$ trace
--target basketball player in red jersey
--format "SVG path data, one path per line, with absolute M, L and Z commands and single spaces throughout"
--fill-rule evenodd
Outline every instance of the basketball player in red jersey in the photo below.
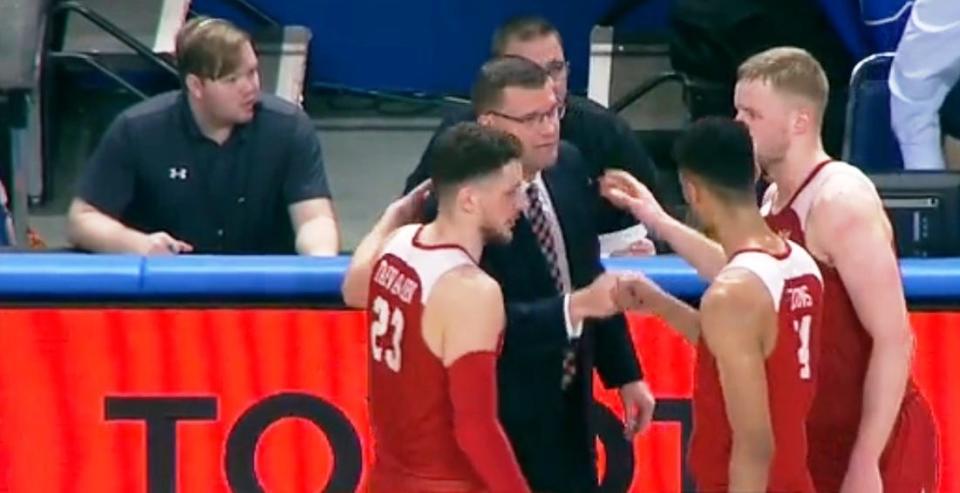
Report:
M 676 154 L 685 196 L 698 220 L 715 232 L 728 260 L 702 297 L 699 311 L 676 299 L 642 276 L 619 284 L 623 305 L 653 311 L 698 347 L 693 402 L 694 427 L 689 450 L 689 464 L 701 492 L 815 492 L 807 466 L 806 419 L 814 396 L 821 321 L 823 287 L 820 272 L 811 256 L 800 246 L 777 235 L 766 225 L 756 205 L 754 187 L 756 176 L 752 144 L 747 127 L 726 118 L 707 118 L 696 123 L 677 143 Z M 625 173 L 614 173 L 605 180 L 603 192 L 615 204 L 628 209 L 632 200 L 628 192 L 637 180 Z
M 820 265 L 825 285 L 824 325 L 818 390 L 808 422 L 809 466 L 819 492 L 868 493 L 929 493 L 937 491 L 938 438 L 930 408 L 910 378 L 913 342 L 891 229 L 878 194 L 869 179 L 857 168 L 831 158 L 823 149 L 820 132 L 829 87 L 821 65 L 805 51 L 793 48 L 774 48 L 751 57 L 740 66 L 735 93 L 736 116 L 750 128 L 759 166 L 773 183 L 765 193 L 761 209 L 771 227 L 807 248 Z M 714 277 L 724 263 L 720 247 L 666 214 L 642 186 L 631 191 L 638 199 L 633 213 L 661 236 L 708 280 Z
M 821 393 L 815 401 L 808 429 L 811 441 L 810 466 L 820 491 L 870 492 L 877 491 L 913 493 L 937 491 L 937 436 L 930 409 L 909 376 L 913 344 L 891 228 L 874 185 L 858 168 L 832 159 L 824 152 L 820 138 L 820 122 L 829 89 L 822 69 L 814 58 L 800 49 L 780 48 L 761 53 L 746 61 L 739 70 L 735 101 L 740 119 L 751 128 L 760 164 L 773 181 L 763 198 L 762 210 L 772 228 L 789 232 L 791 238 L 805 245 L 821 264 L 828 299 L 823 312 L 829 323 L 825 330 Z
M 513 136 L 468 122 L 451 128 L 437 139 L 431 165 L 432 189 L 440 205 L 437 219 L 429 224 L 409 224 L 419 215 L 425 184 L 391 205 L 355 251 L 341 291 L 347 306 L 367 308 L 370 322 L 370 408 L 374 439 L 375 459 L 369 482 L 370 492 L 529 492 L 512 450 L 497 418 L 496 361 L 505 322 L 504 304 L 499 285 L 475 264 L 487 241 L 509 241 L 523 201 L 519 142 Z

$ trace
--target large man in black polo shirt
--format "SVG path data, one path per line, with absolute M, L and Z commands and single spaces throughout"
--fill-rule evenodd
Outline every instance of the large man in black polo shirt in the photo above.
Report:
M 578 148 L 592 178 L 597 179 L 607 168 L 619 168 L 628 171 L 652 190 L 656 190 L 656 167 L 626 122 L 615 113 L 586 98 L 568 94 L 567 82 L 569 65 L 565 58 L 560 34 L 554 26 L 544 19 L 537 17 L 518 17 L 503 24 L 493 35 L 491 50 L 494 58 L 509 55 L 529 59 L 546 70 L 554 81 L 557 98 L 565 103 L 565 110 L 561 119 L 560 137 Z M 595 224 L 600 233 L 609 233 L 623 230 L 636 224 L 635 219 L 627 216 L 603 201 Z M 406 180 L 405 191 L 410 190 L 429 176 L 427 164 L 431 148 L 429 144 L 418 166 Z M 452 124 L 477 118 L 472 107 L 468 107 L 444 120 L 434 137 Z
M 338 232 L 322 161 L 320 145 L 311 121 L 297 106 L 260 92 L 257 60 L 248 35 L 225 20 L 198 17 L 186 24 L 177 37 L 177 58 L 184 89 L 158 96 L 125 110 L 110 126 L 81 176 L 77 193 L 68 215 L 69 238 L 76 246 L 90 251 L 165 254 L 191 252 L 241 254 L 291 253 L 334 256 L 338 251 Z

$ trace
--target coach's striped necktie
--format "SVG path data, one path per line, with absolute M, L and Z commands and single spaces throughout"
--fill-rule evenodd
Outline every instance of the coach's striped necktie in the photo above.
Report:
M 565 291 L 558 262 L 558 256 L 550 226 L 540 195 L 539 186 L 535 183 L 530 183 L 526 191 L 528 198 L 527 218 L 536 237 L 542 252 L 547 262 L 547 266 L 555 287 L 559 294 L 564 294 Z
M 559 266 L 559 261 L 556 247 L 549 223 L 542 203 L 539 186 L 535 183 L 530 183 L 526 191 L 528 199 L 527 218 L 531 225 L 531 228 L 537 239 L 542 252 L 547 262 L 548 269 L 558 294 L 564 295 L 566 291 Z M 561 387 L 566 390 L 573 381 L 576 374 L 576 347 L 578 341 L 572 340 L 564 355 Z

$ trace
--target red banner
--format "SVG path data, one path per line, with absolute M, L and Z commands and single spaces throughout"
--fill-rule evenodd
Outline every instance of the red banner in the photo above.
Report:
M 220 492 L 237 491 L 302 492 L 354 490 L 363 484 L 364 470 L 371 457 L 366 406 L 366 327 L 359 312 L 279 309 L 3 309 L 0 318 L 0 490 L 19 492 Z M 661 404 L 658 423 L 635 442 L 633 457 L 600 457 L 609 484 L 630 484 L 633 492 L 679 492 L 682 482 L 682 439 L 692 386 L 693 349 L 654 319 L 631 317 L 633 333 L 647 373 Z M 915 374 L 938 419 L 941 445 L 941 492 L 960 491 L 960 454 L 954 444 L 960 444 L 960 389 L 949 380 L 960 373 L 960 313 L 916 313 L 912 315 L 918 339 Z M 598 390 L 598 400 L 620 413 L 615 393 Z

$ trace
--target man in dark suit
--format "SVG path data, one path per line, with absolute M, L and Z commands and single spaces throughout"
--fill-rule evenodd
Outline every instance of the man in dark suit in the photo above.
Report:
M 618 389 L 626 411 L 626 429 L 628 436 L 645 427 L 652 417 L 654 398 L 645 383 L 625 321 L 616 302 L 617 277 L 603 272 L 593 214 L 599 198 L 593 189 L 577 148 L 559 141 L 559 121 L 563 110 L 546 70 L 522 57 L 503 57 L 489 61 L 481 68 L 472 95 L 478 123 L 513 133 L 523 145 L 524 192 L 528 203 L 508 245 L 486 247 L 480 265 L 500 283 L 507 306 L 507 322 L 503 350 L 498 365 L 500 418 L 528 482 L 535 491 L 564 492 L 585 492 L 597 489 L 595 434 L 592 424 L 592 371 L 595 364 L 606 387 Z
M 629 172 L 649 188 L 656 191 L 656 169 L 653 162 L 626 122 L 615 113 L 586 98 L 569 94 L 567 88 L 569 65 L 565 58 L 560 35 L 556 28 L 544 19 L 536 17 L 518 17 L 507 22 L 494 33 L 491 49 L 492 57 L 517 56 L 529 59 L 547 71 L 553 80 L 556 96 L 565 108 L 560 121 L 560 137 L 577 147 L 582 155 L 586 173 L 593 181 L 609 168 L 618 168 Z M 599 207 L 595 221 L 600 233 L 617 232 L 636 225 L 636 219 L 603 202 Z M 405 193 L 430 176 L 427 164 L 432 146 L 432 139 L 419 164 L 406 180 Z M 444 129 L 458 122 L 473 120 L 477 117 L 472 107 L 465 107 L 451 115 L 442 122 L 434 138 Z M 652 244 L 634 235 L 635 249 L 642 253 L 653 253 Z

